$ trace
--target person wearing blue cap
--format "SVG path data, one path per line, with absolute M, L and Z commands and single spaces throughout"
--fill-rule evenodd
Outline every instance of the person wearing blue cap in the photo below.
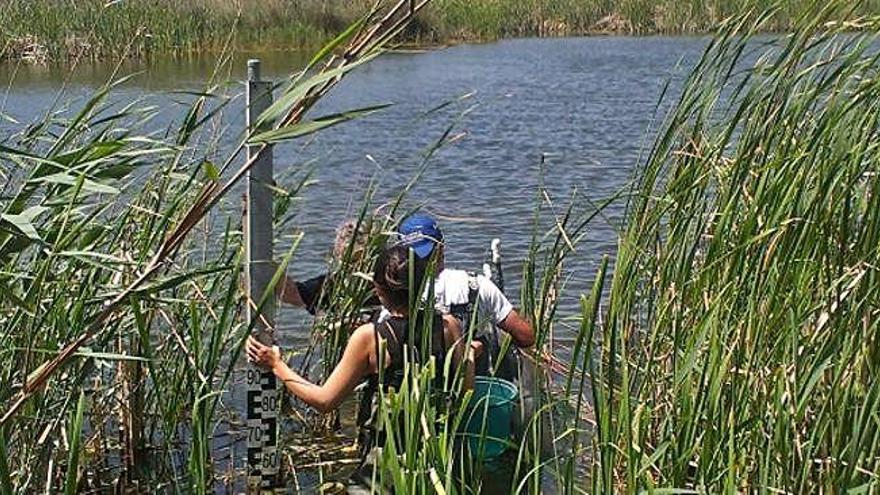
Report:
M 445 267 L 445 246 L 442 232 L 436 219 L 431 215 L 421 212 L 416 212 L 403 220 L 397 228 L 401 243 L 410 247 L 420 259 L 429 259 L 432 255 L 436 256 L 437 274 L 434 286 L 435 294 L 435 306 L 439 311 L 454 315 L 460 320 L 465 331 L 474 330 L 474 338 L 485 346 L 497 348 L 497 342 L 491 342 L 493 334 L 487 331 L 488 325 L 493 325 L 510 335 L 513 343 L 520 348 L 528 348 L 535 344 L 535 336 L 531 324 L 516 311 L 508 299 L 492 280 L 485 276 Z M 493 366 L 497 370 L 498 363 L 487 363 L 488 353 L 482 353 L 487 356 L 477 363 L 477 374 L 486 374 L 488 366 Z M 474 313 L 478 321 L 469 321 Z M 509 375 L 516 372 L 509 370 L 504 374 Z

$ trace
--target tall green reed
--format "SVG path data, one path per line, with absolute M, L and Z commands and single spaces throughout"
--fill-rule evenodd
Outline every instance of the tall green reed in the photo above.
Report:
M 569 366 L 559 382 L 539 378 L 534 393 L 539 402 L 517 453 L 517 474 L 512 491 L 541 493 L 547 478 L 559 491 L 630 492 L 645 490 L 746 491 L 876 490 L 878 473 L 876 412 L 880 398 L 876 375 L 877 160 L 877 62 L 874 17 L 836 23 L 838 5 L 805 14 L 792 34 L 767 40 L 752 37 L 774 19 L 770 13 L 727 22 L 694 70 L 637 178 L 607 293 L 604 262 L 583 305 Z M 0 428 L 0 485 L 21 491 L 41 489 L 47 478 L 52 486 L 118 483 L 122 476 L 90 467 L 79 451 L 51 441 L 62 427 L 83 432 L 90 452 L 111 453 L 118 414 L 99 414 L 106 402 L 125 402 L 140 390 L 153 409 L 142 415 L 144 435 L 132 453 L 161 442 L 165 471 L 155 470 L 161 487 L 202 492 L 211 489 L 209 449 L 219 397 L 210 390 L 225 388 L 245 330 L 233 322 L 239 234 L 228 226 L 220 252 L 181 257 L 161 278 L 131 293 L 126 311 L 111 319 L 40 392 L 20 389 L 47 368 L 42 359 L 87 330 L 83 319 L 136 276 L 199 185 L 218 179 L 206 157 L 192 152 L 198 119 L 187 119 L 171 143 L 138 132 L 148 114 L 135 106 L 111 111 L 100 94 L 67 122 L 48 117 L 0 150 L 16 193 L 4 206 L 0 252 L 4 298 L 2 400 L 8 405 L 16 392 L 29 394 L 22 414 Z M 405 455 L 389 451 L 380 457 L 379 476 L 403 492 L 467 492 L 480 489 L 455 470 L 466 459 L 455 450 L 461 416 L 441 422 L 444 411 L 425 400 L 438 362 L 414 371 L 405 388 L 386 398 L 385 421 L 391 427 L 402 414 Z M 563 323 L 556 306 L 564 286 L 564 264 L 597 214 L 551 209 L 550 229 L 538 220 L 524 275 L 520 303 L 538 333 L 537 372 L 559 371 L 553 328 Z M 134 185 L 139 167 L 164 171 L 145 180 L 142 191 L 124 211 L 112 200 Z M 127 376 L 106 363 L 122 363 L 149 377 L 119 396 Z M 187 438 L 190 473 L 177 472 L 179 438 Z M 90 409 L 88 429 L 78 417 L 66 419 L 71 408 Z M 580 456 L 586 457 L 587 482 L 579 484 Z M 204 114 L 207 97 L 194 103 L 195 115 Z M 79 465 L 92 470 L 87 477 L 71 477 Z
M 3 174 L 9 178 L 0 216 L 0 289 L 4 293 L 0 337 L 4 358 L 0 372 L 4 461 L 0 481 L 18 492 L 97 489 L 108 487 L 205 492 L 214 490 L 213 447 L 224 402 L 248 326 L 238 321 L 241 236 L 237 218 L 225 218 L 219 231 L 211 230 L 209 213 L 253 163 L 231 168 L 246 141 L 264 146 L 309 134 L 372 111 L 357 110 L 305 121 L 306 111 L 352 68 L 375 57 L 419 9 L 374 9 L 315 56 L 307 68 L 289 79 L 278 101 L 260 117 L 261 125 L 224 158 L 215 148 L 214 122 L 231 99 L 212 86 L 196 96 L 176 129 L 163 136 L 149 130 L 154 109 L 136 102 L 124 106 L 111 101 L 113 83 L 101 88 L 76 114 L 48 113 L 44 119 L 3 140 L 0 157 Z M 56 441 L 69 410 L 77 403 L 80 410 L 64 444 Z M 210 244 L 187 236 L 197 225 L 214 238 Z
M 249 3 L 230 0 L 201 0 L 142 2 L 107 2 L 96 0 L 69 2 L 61 0 L 8 0 L 0 11 L 0 59 L 23 59 L 38 63 L 104 59 L 112 59 L 124 52 L 130 57 L 143 58 L 163 54 L 181 55 L 222 50 L 230 32 L 234 33 L 235 46 L 248 50 L 296 49 L 319 47 L 360 17 L 373 3 L 368 1 L 276 0 Z M 760 10 L 763 5 L 752 0 L 697 2 L 685 0 L 521 0 L 513 1 L 479 0 L 472 1 L 438 0 L 403 34 L 407 41 L 434 43 L 462 40 L 484 40 L 504 37 L 578 35 L 600 32 L 639 34 L 658 33 L 679 34 L 712 32 L 724 20 L 751 10 Z M 804 2 L 787 1 L 763 28 L 768 31 L 783 31 L 796 24 Z M 854 7 L 860 15 L 876 14 L 880 8 L 876 1 L 864 1 Z
M 3 319 L 4 363 L 4 403 L 8 405 L 13 393 L 20 392 L 28 377 L 40 371 L 36 366 L 82 332 L 89 314 L 106 302 L 114 289 L 136 275 L 136 266 L 145 259 L 174 213 L 174 207 L 191 195 L 192 185 L 202 181 L 202 157 L 185 160 L 186 139 L 172 145 L 137 132 L 147 114 L 135 107 L 119 109 L 101 92 L 70 120 L 42 122 L 41 130 L 20 136 L 16 147 L 5 147 L 3 161 L 11 176 L 20 177 L 18 193 L 4 205 L 4 288 L 8 292 Z M 189 329 L 176 318 L 191 299 L 201 312 L 217 303 L 198 295 L 191 282 L 200 278 L 229 277 L 231 267 L 222 254 L 207 267 L 190 268 L 188 251 L 178 266 L 131 298 L 133 313 L 111 319 L 89 347 L 80 349 L 67 369 L 26 407 L 26 417 L 11 430 L 9 459 L 19 490 L 28 491 L 36 480 L 53 481 L 52 458 L 63 451 L 53 441 L 60 425 L 58 420 L 78 394 L 89 407 L 87 441 L 70 443 L 71 460 L 83 461 L 83 444 L 99 445 L 98 450 L 108 449 L 122 428 L 128 433 L 132 418 L 139 418 L 138 434 L 147 437 L 125 447 L 132 456 L 121 470 L 133 468 L 150 438 L 150 429 L 162 429 L 165 440 L 177 437 L 174 426 L 161 427 L 162 423 L 175 423 L 199 368 L 188 366 L 153 366 L 157 362 L 189 362 L 193 357 L 185 340 Z M 148 372 L 123 373 L 116 363 L 136 369 L 146 365 Z M 130 410 L 134 404 L 155 404 L 157 409 Z M 77 489 L 75 476 L 67 480 L 68 491 Z M 149 383 L 133 381 L 136 376 L 149 376 Z M 160 172 L 152 177 L 138 172 L 152 169 Z
M 662 488 L 720 492 L 876 491 L 878 470 L 876 417 L 878 383 L 872 375 L 876 355 L 877 171 L 877 56 L 874 47 L 879 26 L 873 17 L 835 23 L 845 5 L 810 6 L 791 33 L 768 40 L 753 38 L 772 17 L 773 11 L 726 22 L 697 65 L 639 175 L 617 254 L 592 389 L 597 425 L 591 477 L 593 491 L 652 491 Z
M 436 359 L 432 354 L 433 314 L 433 301 L 424 299 L 424 293 L 432 294 L 437 265 L 430 262 L 421 286 L 415 287 L 413 270 L 410 271 L 410 315 L 423 314 L 425 318 L 410 317 L 400 387 L 386 390 L 380 386 L 376 396 L 375 425 L 377 434 L 385 439 L 368 457 L 372 461 L 365 465 L 373 471 L 361 474 L 368 479 L 373 492 L 393 491 L 399 493 L 477 493 L 480 485 L 478 465 L 483 462 L 469 453 L 463 429 L 468 417 L 472 395 L 466 376 L 468 365 L 464 360 L 455 365 L 456 348 L 460 350 L 459 358 L 464 357 L 464 349 L 470 349 L 474 334 L 468 331 L 459 342 L 446 342 L 449 347 L 443 359 Z M 385 374 L 385 341 L 379 341 L 379 379 L 381 383 Z M 421 349 L 421 359 L 417 355 L 416 348 Z M 410 253 L 412 266 L 414 254 Z
M 524 271 L 521 301 L 538 334 L 538 351 L 534 355 L 539 371 L 559 371 L 560 378 L 541 380 L 537 410 L 519 447 L 513 492 L 540 493 L 552 486 L 559 492 L 761 492 L 849 491 L 870 493 L 878 487 L 877 382 L 874 378 L 876 350 L 877 181 L 876 18 L 833 21 L 848 16 L 845 5 L 812 6 L 790 34 L 773 38 L 755 38 L 774 18 L 775 10 L 733 19 L 721 29 L 690 76 L 642 168 L 637 171 L 611 275 L 608 260 L 601 265 L 590 294 L 584 298 L 567 369 L 558 367 L 553 353 L 567 352 L 553 341 L 554 326 L 565 324 L 566 316 L 557 314 L 557 298 L 564 289 L 564 260 L 576 250 L 597 212 L 578 215 L 551 207 L 550 234 L 536 235 Z M 419 493 L 430 490 L 425 477 L 394 480 L 400 488 Z M 480 490 L 478 483 L 451 485 L 463 493 Z
M 378 418 L 390 436 L 375 462 L 374 481 L 378 486 L 404 493 L 483 493 L 484 489 L 503 490 L 512 493 L 543 493 L 555 487 L 560 492 L 574 485 L 584 471 L 582 438 L 590 439 L 586 383 L 588 368 L 573 367 L 566 369 L 554 351 L 563 351 L 554 340 L 554 328 L 566 323 L 560 321 L 580 315 L 557 315 L 567 273 L 563 266 L 587 235 L 589 226 L 612 199 L 586 210 L 575 207 L 575 202 L 560 212 L 547 192 L 542 189 L 539 194 L 531 250 L 524 264 L 520 298 L 522 314 L 534 323 L 538 345 L 524 354 L 520 393 L 524 395 L 518 435 L 508 440 L 511 450 L 499 460 L 488 461 L 468 448 L 468 439 L 474 435 L 486 439 L 486 423 L 480 433 L 466 433 L 464 427 L 473 411 L 486 407 L 486 400 L 476 401 L 456 382 L 450 390 L 438 390 L 433 378 L 441 370 L 441 363 L 409 363 L 401 389 L 382 394 Z M 597 320 L 584 320 L 574 355 L 585 361 L 594 354 L 590 343 L 597 326 Z M 583 305 L 597 312 L 604 276 L 598 279 L 592 295 Z M 430 399 L 450 395 L 459 398 L 450 403 Z M 466 335 L 469 343 L 475 331 L 471 328 Z M 561 385 L 567 374 L 568 387 Z

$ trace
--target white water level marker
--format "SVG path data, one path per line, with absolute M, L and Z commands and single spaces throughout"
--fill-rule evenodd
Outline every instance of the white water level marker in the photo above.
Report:
M 256 307 L 269 284 L 274 273 L 273 252 L 273 200 L 270 186 L 274 183 L 272 148 L 268 146 L 260 152 L 262 145 L 248 145 L 246 159 L 251 160 L 255 154 L 261 153 L 247 173 L 246 238 L 246 286 L 248 301 L 246 305 L 246 322 L 254 322 L 253 335 L 265 345 L 274 345 L 273 333 L 275 310 L 274 297 L 270 296 L 261 309 Z M 261 493 L 271 491 L 279 485 L 279 472 L 280 456 L 277 449 L 279 402 L 278 383 L 273 373 L 249 364 L 246 376 L 247 468 L 248 493 Z M 272 83 L 260 79 L 260 61 L 252 58 L 248 63 L 246 90 L 246 126 L 252 131 L 259 116 L 272 102 Z

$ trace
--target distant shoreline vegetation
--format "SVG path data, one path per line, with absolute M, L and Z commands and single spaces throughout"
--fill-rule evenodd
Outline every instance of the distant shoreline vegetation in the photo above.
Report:
M 235 0 L 159 0 L 148 2 L 121 0 L 6 0 L 0 4 L 0 60 L 19 60 L 40 64 L 87 60 L 141 58 L 157 55 L 218 51 L 231 42 L 237 48 L 250 50 L 307 49 L 321 45 L 356 19 L 373 2 L 364 0 L 263 0 L 259 2 Z M 703 2 L 681 0 L 434 0 L 404 34 L 404 42 L 424 45 L 528 36 L 542 37 L 596 34 L 694 34 L 710 32 L 725 18 L 742 12 L 754 6 L 754 0 L 718 0 Z M 769 28 L 783 30 L 796 21 L 801 9 L 799 2 L 792 0 L 783 5 Z M 880 1 L 874 0 L 862 3 L 855 15 L 880 12 Z

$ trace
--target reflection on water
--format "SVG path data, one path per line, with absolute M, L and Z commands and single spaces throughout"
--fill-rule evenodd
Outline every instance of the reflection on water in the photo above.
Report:
M 675 90 L 684 70 L 706 45 L 703 38 L 598 38 L 526 39 L 479 45 L 465 45 L 424 53 L 389 54 L 356 71 L 314 110 L 315 114 L 390 102 L 394 106 L 362 120 L 331 129 L 310 140 L 277 147 L 274 155 L 280 184 L 311 166 L 319 183 L 306 190 L 293 225 L 278 234 L 278 251 L 286 248 L 295 230 L 306 233 L 289 271 L 301 280 L 320 272 L 337 223 L 357 211 L 366 183 L 379 180 L 378 202 L 393 197 L 414 174 L 422 153 L 464 109 L 473 107 L 456 126 L 463 138 L 438 152 L 409 198 L 440 216 L 447 243 L 447 265 L 478 270 L 493 237 L 502 239 L 509 293 L 516 302 L 522 263 L 531 237 L 539 184 L 544 182 L 558 212 L 576 190 L 578 204 L 585 209 L 627 186 L 639 157 L 657 124 L 657 101 L 667 80 Z M 19 65 L 0 65 L 0 81 L 9 88 L 0 98 L 0 112 L 20 122 L 30 122 L 44 113 L 56 100 L 77 106 L 116 70 L 118 75 L 137 74 L 113 96 L 123 102 L 142 99 L 155 105 L 160 113 L 154 123 L 158 130 L 181 118 L 184 96 L 172 90 L 200 90 L 218 65 L 215 57 L 153 60 L 149 64 L 81 65 L 72 71 Z M 603 254 L 613 254 L 623 203 L 618 202 L 593 224 L 566 268 L 569 276 L 559 312 L 562 319 L 577 312 L 577 297 L 588 287 Z M 283 347 L 306 346 L 311 317 L 301 311 L 284 307 L 279 315 Z M 277 52 L 261 55 L 264 77 L 280 80 L 305 62 L 302 54 Z M 240 97 L 225 111 L 226 148 L 240 137 L 243 110 Z M 237 54 L 226 72 L 216 74 L 216 81 L 228 82 L 231 91 L 238 92 L 249 54 Z M 432 114 L 425 111 L 469 92 L 473 97 Z M 18 127 L 0 118 L 0 143 Z M 564 355 L 567 335 L 564 325 L 554 337 Z

